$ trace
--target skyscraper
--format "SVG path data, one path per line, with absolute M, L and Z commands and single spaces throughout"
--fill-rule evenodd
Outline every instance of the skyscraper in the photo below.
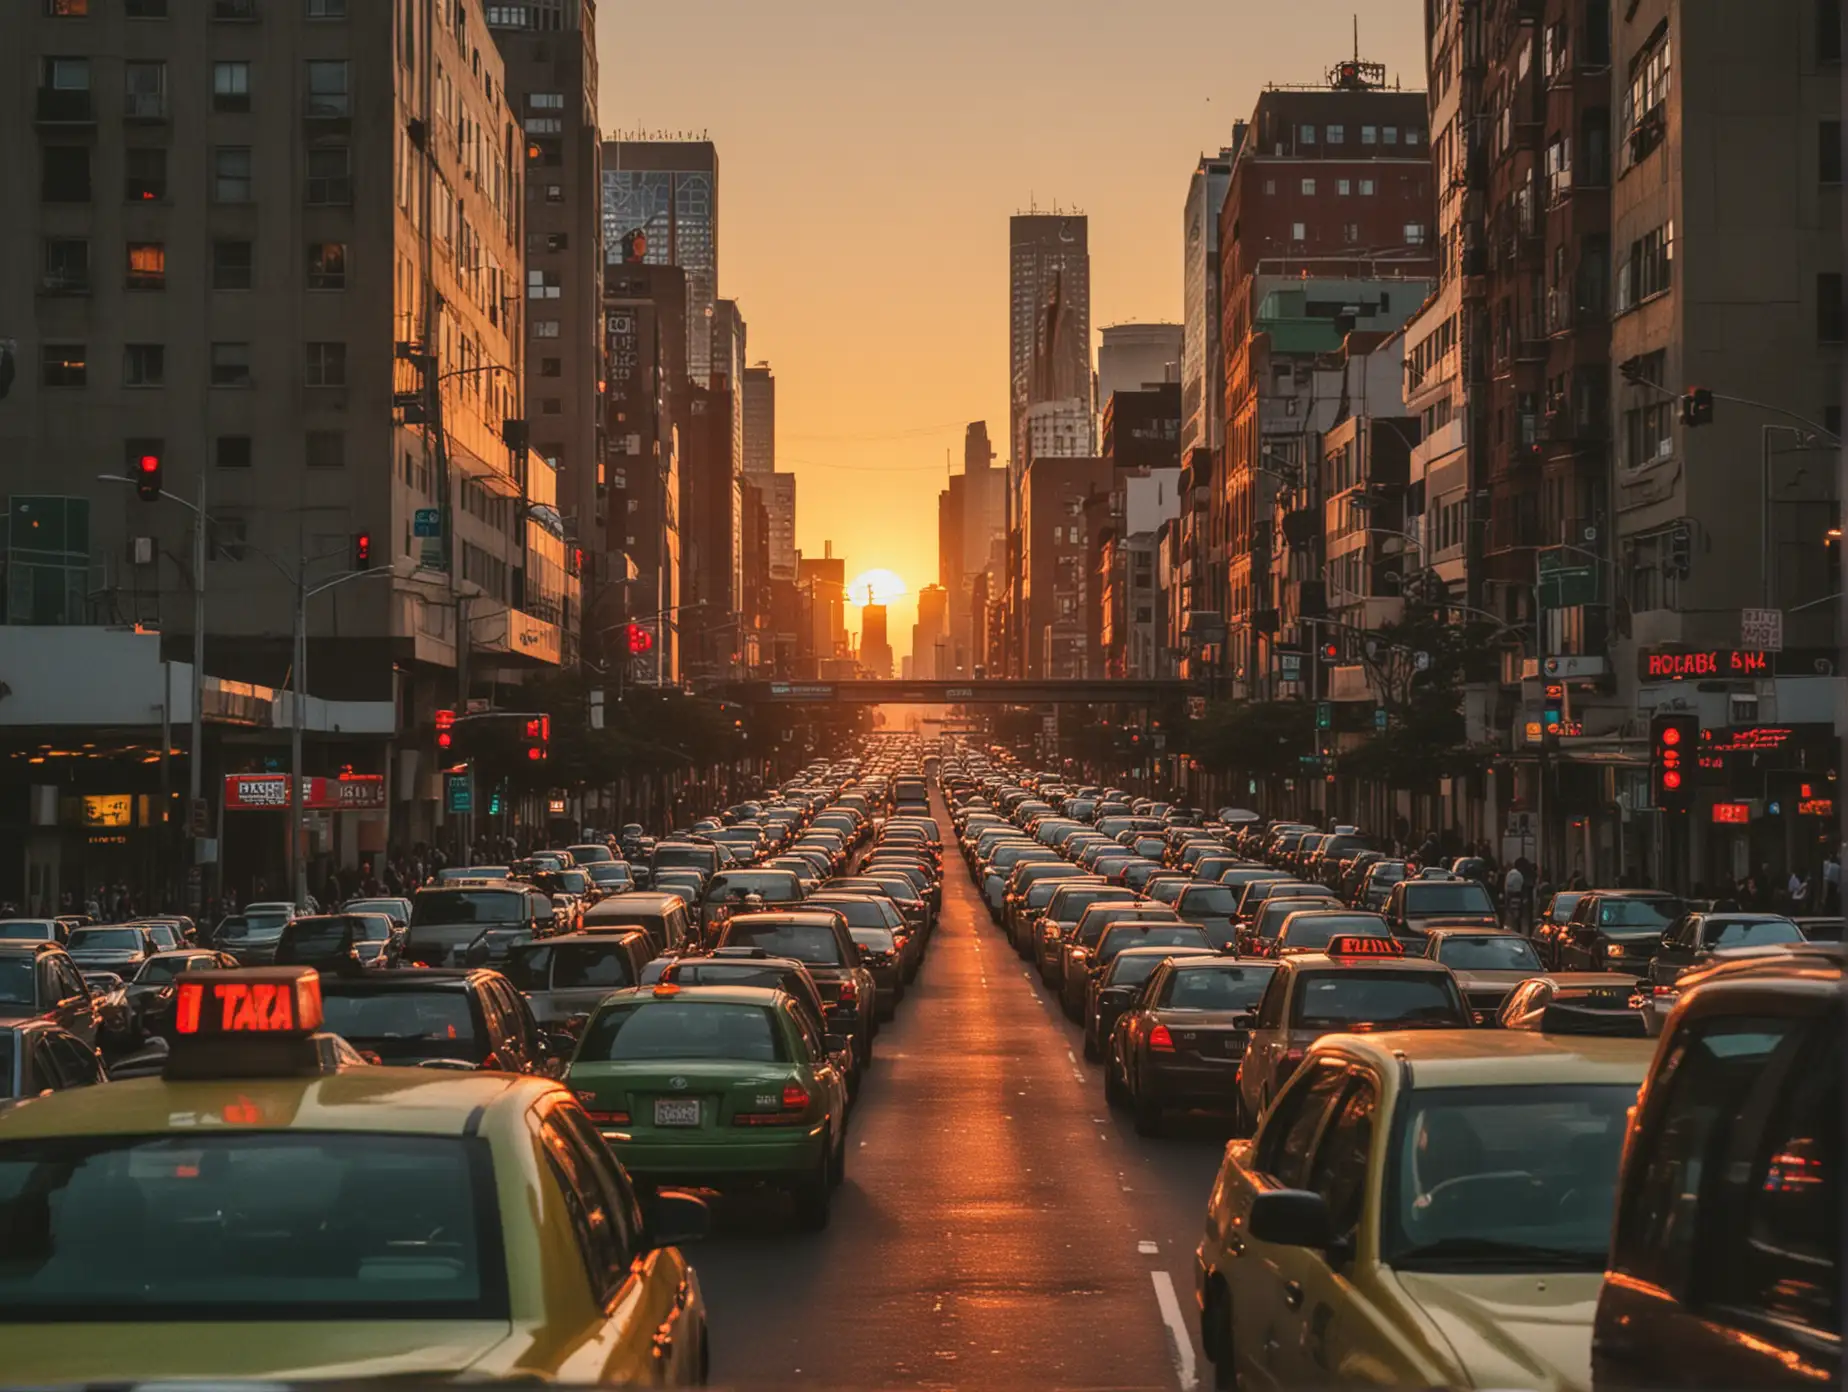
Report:
M 1211 157 L 1203 156 L 1189 182 L 1183 225 L 1183 334 L 1181 356 L 1182 412 L 1180 448 L 1183 461 L 1192 448 L 1217 449 L 1223 435 L 1225 367 L 1221 333 L 1219 214 L 1230 182 L 1232 166 L 1243 131 L 1243 121 L 1235 125 L 1232 144 Z
M 1094 412 L 1101 416 L 1112 395 L 1119 391 L 1134 391 L 1169 380 L 1178 369 L 1182 354 L 1184 328 L 1178 323 L 1132 323 L 1107 326 L 1100 331 L 1094 397 Z
M 776 456 L 775 439 L 776 382 L 769 362 L 760 362 L 745 369 L 743 415 L 745 438 L 743 468 L 747 474 L 774 473 Z
M 869 602 L 861 607 L 860 664 L 871 677 L 890 678 L 893 672 L 893 650 L 888 638 L 888 610 L 886 605 Z
M 1005 536 L 1005 469 L 997 468 L 985 421 L 970 422 L 966 430 L 962 473 L 951 475 L 939 497 L 939 552 L 938 583 L 947 594 L 947 629 L 950 645 L 940 677 L 970 670 L 977 660 L 972 599 L 976 580 L 990 565 Z
M 711 329 L 717 298 L 718 171 L 716 149 L 710 141 L 618 140 L 603 145 L 602 209 L 605 246 L 612 261 L 675 265 L 687 270 L 689 373 L 697 384 L 706 385 L 711 368 Z
M 1087 220 L 1083 215 L 1027 213 L 1010 218 L 1010 477 L 1015 491 L 1031 455 L 1026 422 L 1031 407 L 1075 400 L 1087 415 L 1090 392 L 1090 294 Z

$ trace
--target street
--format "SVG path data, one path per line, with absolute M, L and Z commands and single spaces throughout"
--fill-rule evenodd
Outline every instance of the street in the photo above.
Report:
M 813 1238 L 795 1235 L 780 1201 L 752 1197 L 720 1203 L 713 1237 L 692 1252 L 713 1316 L 712 1379 L 716 1384 L 915 1385 L 1185 1387 L 1211 1376 L 1198 1348 L 1190 1263 L 1224 1135 L 1209 1125 L 1146 1142 L 1104 1106 L 1097 1070 L 1079 1061 L 1080 1034 L 994 928 L 953 845 L 946 857 L 943 909 L 929 956 L 900 1011 L 879 1036 L 875 1067 L 853 1118 L 848 1169 L 829 1230 Z M 948 812 L 938 799 L 933 810 L 947 828 Z

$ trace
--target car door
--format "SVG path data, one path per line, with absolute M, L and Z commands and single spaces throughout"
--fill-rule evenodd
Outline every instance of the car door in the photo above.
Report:
M 1287 995 L 1294 972 L 1279 968 L 1267 985 L 1258 1007 L 1255 1020 L 1238 1074 L 1241 1102 L 1246 1116 L 1256 1119 L 1265 1105 L 1272 1089 L 1278 1062 L 1288 1046 L 1287 1031 L 1284 1027 Z
M 45 1033 L 42 1040 L 43 1058 L 49 1065 L 50 1086 L 60 1090 L 91 1086 L 107 1080 L 101 1059 L 94 1046 L 71 1034 L 59 1031 Z
M 57 1003 L 53 1009 L 55 1022 L 90 1047 L 96 1046 L 100 1008 L 72 963 L 65 959 L 47 954 L 53 997 Z
M 1691 965 L 1698 947 L 1702 921 L 1698 915 L 1688 914 L 1678 920 L 1664 933 L 1661 947 L 1648 964 L 1647 971 L 1649 982 L 1654 985 L 1670 985 Z
M 481 979 L 478 990 L 482 1009 L 488 1049 L 484 1057 L 484 1065 L 497 1070 L 517 1073 L 526 1071 L 527 1054 L 519 1034 L 518 1016 L 510 998 L 510 992 L 499 977 Z

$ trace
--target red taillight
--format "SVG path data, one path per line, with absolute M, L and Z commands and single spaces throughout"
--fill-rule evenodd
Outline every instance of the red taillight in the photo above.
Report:
M 840 1004 L 852 1004 L 857 1003 L 858 994 L 856 983 L 850 979 L 841 983 L 837 999 Z
M 782 1107 L 787 1110 L 806 1110 L 810 1103 L 810 1095 L 800 1084 L 793 1083 L 785 1085 L 782 1095 Z
M 1162 1052 L 1174 1052 L 1175 1048 L 1171 1033 L 1165 1025 L 1158 1024 L 1151 1032 L 1149 1038 L 1149 1046 L 1152 1050 Z
M 630 1114 L 623 1111 L 601 1111 L 587 1110 L 586 1116 L 595 1124 L 602 1125 L 627 1125 L 631 1120 Z

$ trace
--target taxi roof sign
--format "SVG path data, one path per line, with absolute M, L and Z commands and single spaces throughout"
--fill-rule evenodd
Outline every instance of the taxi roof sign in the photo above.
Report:
M 1328 957 L 1404 957 L 1404 946 L 1394 938 L 1350 934 L 1333 936 L 1324 950 Z
M 319 974 L 311 967 L 274 967 L 181 973 L 176 977 L 175 1030 L 178 1035 L 197 1039 L 245 1035 L 304 1038 L 319 1030 L 324 1018 Z

